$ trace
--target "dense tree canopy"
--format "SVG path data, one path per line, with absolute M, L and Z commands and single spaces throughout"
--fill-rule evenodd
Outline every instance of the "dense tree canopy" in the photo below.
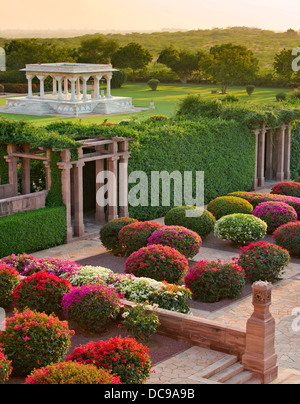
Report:
M 295 85 L 299 85 L 300 81 L 300 73 L 293 70 L 292 67 L 293 61 L 295 60 L 296 56 L 292 54 L 292 49 L 283 49 L 282 51 L 275 55 L 273 67 L 276 74 L 281 78 L 288 83 L 292 83 Z
M 95 64 L 110 63 L 112 57 L 114 53 L 118 50 L 119 46 L 118 42 L 112 39 L 104 39 L 103 36 L 98 36 L 82 40 L 81 45 L 78 51 L 79 55 L 78 62 L 85 63 L 91 63 Z

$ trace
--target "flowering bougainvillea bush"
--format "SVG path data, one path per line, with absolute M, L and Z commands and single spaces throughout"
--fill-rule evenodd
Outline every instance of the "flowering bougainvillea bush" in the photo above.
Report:
M 144 221 L 146 222 L 138 222 L 130 224 L 122 228 L 119 233 L 119 242 L 122 248 L 123 253 L 127 256 L 131 255 L 134 252 L 138 250 L 143 247 L 147 246 L 149 238 L 154 231 L 162 227 L 163 225 L 156 222 Z
M 131 274 L 114 274 L 109 277 L 108 284 L 113 285 L 114 288 L 124 295 L 124 297 L 128 300 L 139 303 L 149 302 L 151 304 L 157 304 L 160 308 L 172 311 L 184 313 L 188 313 L 190 310 L 187 300 L 191 298 L 191 293 L 189 289 L 181 285 L 170 284 L 165 281 L 161 282 L 145 277 L 136 277 Z
M 62 306 L 63 312 L 66 318 L 73 321 L 78 325 L 84 329 L 92 332 L 96 331 L 105 325 L 110 321 L 116 318 L 120 310 L 121 306 L 120 300 L 121 298 L 118 292 L 106 285 L 101 285 L 96 283 L 94 284 L 89 284 L 79 287 L 74 288 L 62 298 Z
M 22 310 L 26 307 L 37 311 L 44 312 L 48 314 L 57 313 L 61 310 L 61 302 L 64 295 L 72 289 L 72 285 L 68 280 L 59 278 L 53 274 L 49 274 L 44 271 L 40 271 L 23 279 L 13 292 L 13 299 L 15 307 Z
M 289 222 L 296 221 L 298 217 L 297 213 L 293 207 L 283 202 L 274 202 L 264 202 L 259 204 L 253 211 L 253 215 L 261 219 L 267 223 L 268 227 L 268 233 L 272 233 L 280 226 Z
M 70 330 L 66 321 L 61 321 L 54 315 L 49 316 L 44 313 L 40 313 L 28 310 L 26 310 L 21 313 L 15 312 L 13 317 L 6 318 L 5 325 L 5 331 L 0 332 L 0 347 L 5 347 L 5 354 L 12 363 L 13 369 L 13 375 L 28 375 L 33 369 L 46 366 L 52 363 L 61 362 L 69 350 L 71 343 L 71 338 L 74 334 L 74 331 Z
M 234 263 L 223 263 L 219 260 L 217 261 L 199 261 L 191 268 L 185 277 L 185 283 L 192 293 L 193 299 L 203 302 L 208 302 L 210 303 L 219 301 L 225 298 L 234 298 L 240 295 L 245 285 L 245 273 L 242 267 Z
M 12 302 L 12 295 L 13 291 L 17 286 L 20 282 L 20 278 L 19 274 L 16 270 L 9 266 L 4 264 L 0 264 L 0 307 L 5 308 L 9 306 Z
M 207 207 L 207 210 L 212 213 L 217 220 L 224 216 L 236 213 L 252 214 L 253 210 L 253 206 L 249 202 L 242 198 L 231 196 L 223 196 L 215 199 L 210 202 Z
M 63 362 L 46 366 L 33 371 L 26 379 L 24 385 L 37 384 L 50 385 L 75 384 L 85 385 L 100 384 L 122 384 L 118 376 L 113 375 L 107 370 L 100 368 L 99 369 L 95 366 L 91 364 L 85 364 L 74 362 Z
M 300 221 L 288 223 L 279 227 L 273 234 L 276 244 L 288 250 L 292 256 L 293 255 L 300 256 Z
M 216 219 L 208 210 L 201 208 L 193 206 L 182 206 L 170 209 L 165 216 L 165 224 L 169 226 L 182 226 L 187 228 L 197 233 L 200 237 L 205 238 L 213 231 Z
M 199 251 L 202 244 L 202 239 L 197 233 L 182 226 L 165 226 L 160 229 L 154 231 L 148 240 L 148 246 L 157 244 L 164 245 L 168 246 L 177 250 L 187 258 L 192 258 L 197 255 Z
M 114 374 L 120 377 L 121 382 L 127 384 L 141 384 L 146 382 L 150 375 L 152 364 L 148 348 L 139 343 L 134 339 L 130 338 L 119 338 L 112 338 L 107 341 L 90 342 L 75 349 L 73 353 L 66 358 L 66 361 L 75 361 L 81 363 L 94 365 L 98 368 L 102 368 L 110 370 Z
M 81 266 L 74 262 L 66 260 L 61 260 L 52 258 L 38 259 L 31 255 L 23 253 L 25 254 L 19 254 L 17 255 L 13 254 L 7 257 L 2 258 L 0 262 L 8 265 L 14 268 L 18 271 L 21 276 L 29 276 L 33 274 L 41 271 L 45 271 L 53 274 L 59 277 L 67 277 L 77 272 L 77 271 Z
M 7 380 L 8 380 L 12 372 L 12 370 L 11 361 L 8 360 L 4 354 L 3 350 L 0 347 L 0 384 L 2 384 Z
M 295 197 L 300 198 L 300 183 L 291 181 L 284 181 L 279 183 L 272 187 L 271 192 L 271 194 L 275 194 L 291 196 Z
M 237 244 L 245 244 L 256 241 L 265 236 L 267 232 L 267 224 L 262 220 L 254 216 L 245 214 L 231 214 L 223 217 L 216 222 L 215 229 L 215 236 L 224 240 L 229 240 Z
M 187 258 L 175 249 L 167 246 L 157 245 L 150 245 L 150 246 L 142 248 L 130 255 L 125 264 L 125 273 L 132 274 L 136 276 L 147 277 L 160 281 L 165 281 L 178 285 L 186 273 L 189 266 Z
M 112 220 L 105 224 L 100 230 L 100 240 L 105 248 L 112 253 L 117 255 L 122 253 L 122 248 L 121 250 L 118 236 L 121 229 L 125 226 L 129 224 L 138 222 L 137 219 L 130 218 L 126 217 L 116 219 Z
M 267 193 L 241 192 L 235 192 L 228 195 L 230 195 L 240 197 L 245 199 L 249 201 L 253 206 L 255 208 L 259 203 L 272 201 L 279 202 L 283 202 L 288 204 L 294 208 L 299 216 L 300 214 L 300 198 L 290 196 Z
M 285 271 L 285 267 L 289 264 L 290 258 L 289 252 L 281 247 L 275 245 L 268 242 L 257 242 L 244 247 L 239 252 L 239 257 L 236 262 L 243 268 L 246 274 L 246 279 L 253 283 L 260 280 L 271 282 L 276 282 L 280 280 Z
M 102 283 L 107 281 L 109 277 L 109 276 L 113 274 L 113 271 L 107 268 L 91 266 L 87 265 L 88 266 L 83 266 L 74 274 L 67 279 L 71 282 L 72 286 L 81 286 L 85 285 L 89 283 Z

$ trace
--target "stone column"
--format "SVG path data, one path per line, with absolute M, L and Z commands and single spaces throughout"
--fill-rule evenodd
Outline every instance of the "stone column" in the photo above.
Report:
M 80 87 L 80 78 L 78 77 L 76 81 L 76 94 L 78 100 L 81 94 Z
M 66 207 L 66 219 L 67 229 L 65 242 L 67 243 L 72 240 L 73 233 L 71 219 L 71 183 L 70 172 L 72 167 L 72 163 L 70 162 L 71 154 L 69 149 L 64 149 L 61 153 L 62 162 L 58 163 L 58 167 L 62 170 L 61 175 L 62 189 L 62 193 L 63 201 Z
M 283 181 L 284 179 L 284 162 L 285 150 L 284 152 L 285 146 L 285 125 L 283 125 L 279 130 L 278 136 L 277 155 L 277 160 L 276 179 L 278 181 Z
M 277 357 L 275 350 L 275 321 L 270 312 L 272 284 L 260 281 L 253 284 L 253 298 L 252 302 L 254 307 L 254 311 L 247 323 L 246 334 L 246 346 L 245 353 L 242 358 L 242 362 L 246 370 L 250 371 L 264 384 L 270 383 L 272 380 L 276 379 L 278 374 Z
M 51 186 L 51 167 L 50 163 L 51 155 L 51 149 L 47 149 L 46 151 L 46 155 L 47 161 L 44 161 L 43 163 L 45 166 L 45 172 L 46 186 L 46 190 L 50 190 Z
M 57 100 L 61 101 L 63 97 L 62 96 L 62 85 L 63 77 L 61 76 L 55 76 L 55 80 L 57 81 L 58 85 L 58 93 Z
M 8 156 L 5 157 L 5 159 L 8 164 L 8 168 L 9 184 L 13 185 L 13 193 L 16 197 L 18 194 L 18 175 L 17 170 L 18 158 L 16 157 L 10 156 L 10 154 L 16 152 L 17 146 L 13 144 L 8 144 L 7 147 Z
M 74 193 L 74 236 L 79 237 L 83 236 L 85 232 L 84 224 L 83 205 L 83 167 L 86 163 L 79 161 L 74 164 Z
M 286 127 L 285 136 L 284 155 L 284 179 L 288 181 L 290 181 L 291 177 L 290 173 L 290 169 L 291 149 L 291 125 L 287 125 Z
M 68 79 L 66 76 L 64 79 L 64 94 L 67 95 L 68 95 L 69 91 L 68 90 Z
M 89 77 L 85 76 L 82 77 L 83 83 L 83 99 L 85 102 L 88 98 L 87 93 L 87 82 L 89 79 Z
M 265 148 L 266 130 L 265 125 L 264 123 L 258 137 L 258 185 L 259 187 L 263 187 L 265 183 Z
M 34 77 L 34 75 L 28 75 L 27 73 L 26 77 L 28 81 L 28 94 L 27 98 L 29 99 L 33 97 L 32 86 L 32 80 Z
M 110 75 L 106 76 L 107 86 L 107 91 L 106 96 L 107 98 L 111 98 L 112 97 L 111 94 L 111 83 L 112 77 L 113 76 Z
M 102 206 L 97 203 L 97 197 L 96 199 L 96 209 L 95 220 L 97 224 L 104 224 L 106 221 L 105 206 Z M 95 164 L 96 178 L 100 178 L 97 175 L 105 170 L 105 164 L 104 159 L 100 159 L 95 161 Z M 103 187 L 104 186 L 104 182 L 96 182 L 96 196 L 99 190 L 99 189 Z M 95 148 L 98 153 L 101 154 L 101 153 L 103 146 L 96 146 Z
M 71 83 L 71 96 L 70 100 L 71 102 L 75 102 L 76 100 L 76 82 L 77 78 L 76 77 L 73 77 L 69 78 L 69 79 Z
M 46 77 L 44 76 L 40 76 L 42 75 L 36 77 L 40 80 L 40 99 L 44 99 L 45 94 L 44 87 L 44 82 Z
M 102 77 L 103 76 L 96 75 L 98 76 L 94 76 L 94 95 L 95 99 L 100 99 L 100 81 Z
M 56 81 L 55 77 L 53 77 L 53 95 L 56 96 L 57 94 L 57 79 Z
M 28 158 L 21 158 L 21 162 L 22 186 L 22 194 L 28 194 L 31 192 L 30 173 L 30 159 Z M 30 145 L 28 144 L 23 144 L 23 152 L 25 153 L 29 153 L 30 151 Z
M 107 160 L 108 166 L 108 170 L 111 173 L 110 180 L 108 183 L 108 221 L 118 218 L 118 214 L 117 187 L 118 182 L 117 178 L 118 164 L 119 157 L 115 156 L 108 159 Z
M 267 180 L 271 180 L 273 177 L 273 129 L 269 129 L 266 134 L 266 173 L 265 175 Z

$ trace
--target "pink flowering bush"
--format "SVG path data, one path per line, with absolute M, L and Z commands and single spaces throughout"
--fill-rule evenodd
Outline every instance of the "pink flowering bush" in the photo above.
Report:
M 176 250 L 170 247 L 161 245 L 150 245 L 150 246 L 142 248 L 136 252 L 132 253 L 125 264 L 125 272 L 128 274 L 132 274 L 138 277 L 146 277 L 160 281 L 165 281 L 172 284 L 179 284 L 187 271 L 189 266 L 187 258 Z
M 300 256 L 300 220 L 295 222 L 288 223 L 279 227 L 273 234 L 276 244 L 284 248 L 289 251 L 291 255 Z
M 5 354 L 12 363 L 13 369 L 13 375 L 28 375 L 33 369 L 46 366 L 52 363 L 61 362 L 64 358 L 70 348 L 71 342 L 71 338 L 75 332 L 70 330 L 66 321 L 61 321 L 54 315 L 49 316 L 44 313 L 40 313 L 28 310 L 21 313 L 15 311 L 13 316 L 6 319 L 5 326 L 5 331 L 0 332 L 0 347 L 5 348 Z
M 8 360 L 4 354 L 4 353 L 0 347 L 0 384 L 2 384 L 7 380 L 8 380 L 12 372 L 11 361 Z
M 63 312 L 66 318 L 75 322 L 79 326 L 85 330 L 94 332 L 116 318 L 119 313 L 121 306 L 121 297 L 119 293 L 106 285 L 94 284 L 88 284 L 80 287 L 76 287 L 63 297 L 62 302 L 62 306 Z
M 141 248 L 147 246 L 149 237 L 151 236 L 154 231 L 164 226 L 156 222 L 144 221 L 146 222 L 137 222 L 129 224 L 122 228 L 119 233 L 119 242 L 123 251 L 124 255 L 128 256 L 132 254 L 133 252 L 137 251 Z
M 114 375 L 109 371 L 102 368 L 98 368 L 91 364 L 85 364 L 69 361 L 71 362 L 65 362 L 48 365 L 48 366 L 35 370 L 26 378 L 25 385 L 36 384 L 50 385 L 54 384 L 56 385 L 77 384 L 81 385 L 104 384 L 121 384 L 119 377 Z
M 300 183 L 291 181 L 284 181 L 279 183 L 272 187 L 271 192 L 271 194 L 275 194 L 292 196 L 295 197 L 300 198 Z
M 239 257 L 236 262 L 243 268 L 246 274 L 246 279 L 253 283 L 260 280 L 274 283 L 281 279 L 282 275 L 284 274 L 285 268 L 289 263 L 290 259 L 290 255 L 288 251 L 280 247 L 268 242 L 257 242 L 242 248 L 239 252 Z
M 219 260 L 217 261 L 199 261 L 191 268 L 185 277 L 185 285 L 191 290 L 193 299 L 203 302 L 207 302 L 211 303 L 219 301 L 226 298 L 235 298 L 240 295 L 245 285 L 245 273 L 242 267 L 234 263 L 223 263 Z
M 100 240 L 103 245 L 107 250 L 113 254 L 117 255 L 122 254 L 122 249 L 120 245 L 118 236 L 121 229 L 129 224 L 138 222 L 138 220 L 136 219 L 125 217 L 113 219 L 100 228 Z
M 261 219 L 267 223 L 268 229 L 268 233 L 273 233 L 277 228 L 286 223 L 296 221 L 298 217 L 297 213 L 293 207 L 283 202 L 276 202 L 270 201 L 272 202 L 264 202 L 259 204 L 253 211 L 253 215 Z
M 148 246 L 157 244 L 164 245 L 168 246 L 177 250 L 187 258 L 193 258 L 199 251 L 202 244 L 202 239 L 197 233 L 182 226 L 165 226 L 160 229 L 154 231 L 148 240 Z

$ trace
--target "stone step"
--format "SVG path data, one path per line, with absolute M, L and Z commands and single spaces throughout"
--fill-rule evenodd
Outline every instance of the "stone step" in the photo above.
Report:
M 242 364 L 238 362 L 237 362 L 221 371 L 215 374 L 208 379 L 215 381 L 216 381 L 220 383 L 224 383 L 228 380 L 232 378 L 236 375 L 244 371 L 244 368 Z
M 204 378 L 208 379 L 219 372 L 220 372 L 237 362 L 237 357 L 232 355 L 228 355 L 214 363 L 206 368 L 202 370 L 195 375 L 198 378 Z
M 247 371 L 243 371 L 241 372 L 227 380 L 224 384 L 231 384 L 235 385 L 235 384 L 239 385 L 240 384 L 244 384 L 251 380 L 253 378 L 252 373 L 251 373 Z

